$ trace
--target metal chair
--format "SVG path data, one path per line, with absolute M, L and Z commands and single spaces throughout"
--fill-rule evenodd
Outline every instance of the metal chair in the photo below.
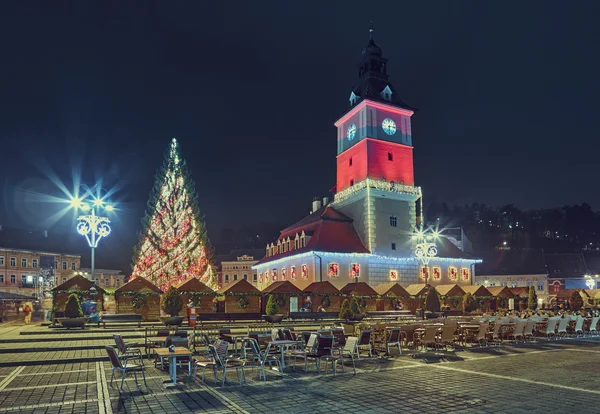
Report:
M 141 364 L 143 365 L 142 352 L 140 348 L 129 346 L 125 343 L 121 335 L 113 335 L 113 338 L 117 346 L 119 353 L 118 357 L 121 359 L 126 359 L 132 357 L 138 358 Z
M 315 351 L 306 355 L 306 359 L 310 358 L 315 359 L 316 364 L 318 373 L 320 373 L 321 365 L 321 360 L 324 359 L 327 361 L 331 359 L 332 354 L 333 342 L 334 339 L 333 336 L 323 336 L 319 335 L 317 346 Z
M 141 372 L 143 377 L 144 385 L 147 386 L 144 368 L 143 364 L 133 364 L 129 362 L 128 363 L 128 359 L 133 357 L 129 357 L 123 359 L 118 356 L 115 348 L 110 346 L 105 347 L 112 366 L 112 372 L 110 384 L 111 386 L 114 378 L 115 371 L 121 372 L 122 376 L 120 390 L 122 390 L 124 382 L 125 376 L 128 372 L 133 372 L 137 386 L 137 372 Z M 139 358 L 135 356 L 132 358 Z
M 299 349 L 291 350 L 288 355 L 291 359 L 292 356 L 294 359 L 293 371 L 294 369 L 295 371 L 297 358 L 301 358 L 304 360 L 305 372 L 308 370 L 308 356 L 315 353 L 318 342 L 319 334 L 312 333 L 309 338 L 304 349 Z
M 388 355 L 390 355 L 390 347 L 393 346 L 397 346 L 400 355 L 402 355 L 401 344 L 400 345 L 401 335 L 401 329 L 399 328 L 390 328 L 386 344 L 387 352 Z
M 245 361 L 237 358 L 228 358 L 227 354 L 229 345 L 229 343 L 225 341 L 217 341 L 216 346 L 210 345 L 209 349 L 216 364 L 216 369 L 222 369 L 223 375 L 222 386 L 225 385 L 227 369 L 235 368 L 240 385 L 242 385 L 242 380 L 246 382 L 244 370 Z M 239 374 L 241 369 L 241 375 Z
M 361 330 L 357 346 L 358 353 L 357 354 L 357 358 L 360 359 L 360 350 L 366 348 L 369 352 L 369 357 L 373 357 L 372 353 L 371 336 L 372 331 L 370 330 Z
M 257 368 L 259 372 L 259 381 L 262 377 L 266 383 L 266 375 L 265 366 L 268 364 L 271 369 L 274 362 L 275 363 L 281 376 L 283 375 L 281 364 L 279 357 L 270 352 L 271 345 L 269 344 L 265 351 L 261 351 L 258 341 L 252 338 L 244 340 L 248 342 L 247 346 L 251 349 L 251 358 L 247 358 L 244 368 L 248 367 Z M 245 374 L 244 379 L 245 381 Z

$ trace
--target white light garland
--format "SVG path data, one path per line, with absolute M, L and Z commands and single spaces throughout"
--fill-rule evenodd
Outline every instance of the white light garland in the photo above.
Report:
M 257 270 L 265 266 L 269 267 L 292 260 L 297 260 L 316 255 L 334 258 L 348 258 L 374 260 L 382 260 L 407 263 L 420 263 L 420 259 L 416 257 L 396 257 L 384 256 L 367 253 L 343 253 L 327 252 L 312 251 L 288 256 L 252 266 L 252 270 Z M 441 257 L 434 257 L 430 259 L 432 262 L 449 263 L 455 263 L 474 264 L 484 262 L 480 259 L 447 258 Z
M 365 188 L 373 188 L 379 190 L 408 194 L 420 197 L 421 195 L 421 189 L 420 187 L 392 182 L 384 180 L 378 180 L 367 178 L 366 179 L 357 183 L 346 189 L 335 194 L 334 198 L 334 202 L 341 202 Z

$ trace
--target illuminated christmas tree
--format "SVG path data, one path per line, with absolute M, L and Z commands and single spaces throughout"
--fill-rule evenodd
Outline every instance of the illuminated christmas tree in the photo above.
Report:
M 210 245 L 202 218 L 199 211 L 194 183 L 190 176 L 185 161 L 181 156 L 178 141 L 174 138 L 166 154 L 163 164 L 157 173 L 154 186 L 150 194 L 139 242 L 134 251 L 132 267 L 133 271 L 131 278 L 143 277 L 165 291 L 172 285 L 176 285 L 195 276 L 215 290 L 218 286 L 210 264 Z

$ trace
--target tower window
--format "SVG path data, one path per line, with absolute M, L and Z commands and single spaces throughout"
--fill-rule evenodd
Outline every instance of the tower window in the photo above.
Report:
M 390 216 L 390 226 L 395 227 L 397 227 L 397 217 L 393 216 Z
M 388 152 L 388 161 L 393 161 L 393 156 L 392 152 Z
M 352 157 L 350 157 L 349 160 L 349 166 L 352 166 Z
M 354 181 L 352 178 L 350 181 L 350 186 L 353 186 L 354 185 Z
M 393 242 L 391 244 L 391 250 L 396 250 L 396 244 L 397 243 Z

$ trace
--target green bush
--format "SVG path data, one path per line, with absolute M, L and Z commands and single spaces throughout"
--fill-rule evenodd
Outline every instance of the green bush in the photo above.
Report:
M 177 316 L 181 310 L 183 305 L 180 293 L 175 287 L 171 286 L 163 296 L 161 306 L 162 310 L 170 316 Z
M 535 310 L 537 307 L 537 296 L 536 291 L 534 286 L 533 285 L 529 287 L 528 302 L 528 309 L 531 310 Z
M 346 297 L 342 303 L 339 315 L 339 319 L 345 320 L 350 319 L 353 317 L 353 313 L 350 308 L 350 302 Z
M 569 299 L 569 305 L 571 309 L 577 311 L 581 309 L 584 305 L 583 299 L 579 291 L 573 291 Z
M 350 303 L 350 311 L 351 311 L 353 315 L 357 315 L 362 313 L 361 312 L 360 306 L 356 297 L 352 297 L 352 299 Z
M 462 305 L 464 314 L 465 313 L 472 312 L 476 310 L 478 306 L 478 305 L 475 299 L 471 293 L 466 293 L 463 297 L 463 301 Z
M 79 297 L 75 294 L 71 294 L 68 299 L 66 304 L 65 311 L 65 316 L 68 318 L 75 318 L 82 317 L 83 313 L 82 309 L 80 305 L 80 301 Z
M 425 309 L 430 312 L 439 312 L 440 310 L 440 301 L 439 296 L 436 291 L 434 287 L 430 287 L 427 292 L 425 302 Z
M 279 304 L 277 299 L 274 294 L 270 294 L 267 301 L 266 308 L 266 314 L 269 315 L 274 315 L 278 314 L 279 310 Z

